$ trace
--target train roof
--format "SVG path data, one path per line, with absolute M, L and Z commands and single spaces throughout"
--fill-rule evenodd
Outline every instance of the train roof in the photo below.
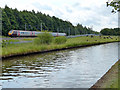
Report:
M 24 32 L 29 32 L 29 31 L 25 31 L 25 30 L 13 30 L 13 31 L 24 31 Z M 55 34 L 59 32 L 49 32 L 49 33 L 55 33 Z M 41 31 L 32 31 L 32 32 L 41 32 Z M 63 33 L 59 33 L 59 34 L 63 34 Z M 11 29 L 10 31 L 12 31 Z M 31 31 L 30 32 L 31 32 Z

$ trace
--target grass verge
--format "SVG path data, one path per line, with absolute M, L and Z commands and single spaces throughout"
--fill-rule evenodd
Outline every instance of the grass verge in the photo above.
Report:
M 2 55 L 0 55 L 2 57 L 7 57 L 17 55 L 23 54 L 23 55 L 28 53 L 46 51 L 57 49 L 67 48 L 81 46 L 87 45 L 91 45 L 103 43 L 112 42 L 118 41 L 118 37 L 114 36 L 110 37 L 112 38 L 107 38 L 107 36 L 103 36 L 101 37 L 97 36 L 91 37 L 82 36 L 80 37 L 72 38 L 68 38 L 66 42 L 67 43 L 62 44 L 58 44 L 52 43 L 48 45 L 43 45 L 43 44 L 41 45 L 33 43 L 28 43 L 14 44 L 10 44 L 5 47 L 2 48 Z
M 120 72 L 120 59 L 118 62 L 114 64 L 111 68 L 101 79 L 97 81 L 98 82 L 94 84 L 91 88 L 91 89 L 92 90 L 92 88 L 96 88 L 96 89 L 97 90 L 97 88 L 103 88 L 101 89 L 103 90 L 107 90 L 105 89 L 109 90 L 109 88 L 114 88 L 116 90 L 120 90 L 119 84 L 120 82 L 120 76 L 119 78 Z

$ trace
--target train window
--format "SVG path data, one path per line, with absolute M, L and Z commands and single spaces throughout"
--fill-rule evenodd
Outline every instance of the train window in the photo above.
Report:
M 11 33 L 12 33 L 12 31 L 8 32 Z
M 25 32 L 25 34 L 29 34 L 29 32 Z
M 17 31 L 14 31 L 15 34 L 17 34 Z
M 17 31 L 13 31 L 13 35 L 16 35 L 17 33 Z
M 21 32 L 21 34 L 24 34 L 24 32 Z

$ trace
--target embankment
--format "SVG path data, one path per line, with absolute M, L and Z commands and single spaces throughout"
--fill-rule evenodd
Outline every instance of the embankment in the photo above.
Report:
M 104 73 L 104 76 L 99 79 L 90 89 L 91 90 L 96 90 L 101 88 L 102 90 L 106 89 L 110 90 L 108 89 L 114 89 L 112 90 L 116 89 L 114 90 L 120 90 L 119 85 L 120 76 L 119 78 L 120 72 L 120 60 L 114 64 L 108 71 L 105 75 Z
M 51 52 L 56 51 L 69 49 L 76 48 L 91 46 L 103 44 L 117 42 L 119 41 L 118 37 L 114 36 L 111 38 L 104 38 L 108 36 L 98 37 L 100 36 L 88 37 L 82 36 L 84 37 L 70 38 L 68 39 L 66 43 L 62 44 L 56 44 L 52 43 L 48 45 L 41 45 L 33 43 L 27 43 L 17 44 L 7 45 L 3 47 L 2 46 L 2 50 L 0 52 L 2 52 L 0 56 L 1 57 L 4 59 L 5 58 L 13 57 L 18 56 L 27 55 L 41 53 Z
M 115 40 L 114 42 L 110 42 L 96 43 L 83 45 L 74 46 L 68 47 L 59 48 L 46 50 L 39 51 L 27 52 L 21 53 L 11 54 L 3 56 L 2 55 L 2 59 L 6 59 L 7 58 L 20 56 L 29 55 L 35 54 L 46 53 L 51 52 L 64 50 L 77 48 L 86 47 L 98 45 L 112 43 L 116 42 Z

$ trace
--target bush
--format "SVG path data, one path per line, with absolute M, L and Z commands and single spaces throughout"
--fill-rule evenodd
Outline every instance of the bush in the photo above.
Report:
M 50 33 L 44 32 L 45 33 L 38 34 L 38 37 L 33 41 L 37 44 L 49 44 L 53 41 L 53 37 Z
M 62 44 L 66 42 L 67 40 L 68 39 L 64 36 L 59 36 L 61 37 L 56 37 L 54 41 L 56 45 L 57 44 Z
M 10 44 L 9 40 L 2 40 L 0 45 L 2 45 L 2 47 L 6 47 L 7 45 L 11 45 Z

